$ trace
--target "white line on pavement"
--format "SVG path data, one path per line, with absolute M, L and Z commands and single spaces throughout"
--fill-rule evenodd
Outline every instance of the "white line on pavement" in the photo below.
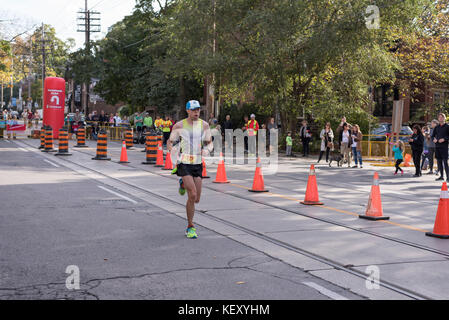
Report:
M 44 161 L 50 164 L 55 167 L 58 167 L 59 169 L 60 166 L 48 160 L 44 159 L 43 161 Z
M 28 150 L 20 147 L 18 149 L 25 152 L 30 152 Z
M 9 143 L 10 143 L 12 142 L 7 139 L 3 140 Z
M 308 286 L 317 290 L 324 295 L 325 295 L 335 300 L 348 300 L 348 298 L 342 296 L 317 284 L 313 282 L 304 282 L 302 283 Z
M 120 197 L 126 200 L 135 204 L 139 203 L 127 197 L 113 191 L 106 188 L 102 186 L 97 186 L 100 188 L 110 193 Z

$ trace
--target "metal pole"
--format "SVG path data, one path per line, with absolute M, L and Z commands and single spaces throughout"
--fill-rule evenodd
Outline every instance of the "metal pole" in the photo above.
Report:
M 372 148 L 371 143 L 371 118 L 373 111 L 373 97 L 374 89 L 370 84 L 369 90 L 370 108 L 369 126 L 368 139 L 368 158 L 371 157 L 371 152 Z
M 31 78 L 32 60 L 32 41 L 30 36 L 30 48 L 29 65 L 28 82 L 28 100 L 31 104 L 30 111 L 32 110 L 31 87 Z
M 45 67 L 46 62 L 46 58 L 44 34 L 44 23 L 42 23 L 42 56 L 43 60 L 42 67 L 42 108 L 44 108 L 44 85 L 46 74 L 45 76 L 46 70 L 46 65 Z

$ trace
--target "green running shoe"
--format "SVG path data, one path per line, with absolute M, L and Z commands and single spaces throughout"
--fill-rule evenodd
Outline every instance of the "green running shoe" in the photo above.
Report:
M 185 195 L 186 190 L 185 190 L 182 178 L 179 181 L 179 194 L 183 196 L 184 195 Z
M 174 174 L 176 174 L 178 167 L 177 169 L 177 165 L 171 172 L 172 176 Z
M 189 227 L 191 228 L 187 228 L 186 233 L 187 238 L 191 239 L 195 239 L 199 237 L 198 236 L 196 232 L 196 229 L 193 227 Z

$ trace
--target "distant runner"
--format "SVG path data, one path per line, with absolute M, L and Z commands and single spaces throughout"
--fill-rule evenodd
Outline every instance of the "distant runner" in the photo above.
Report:
M 195 209 L 195 204 L 200 202 L 202 186 L 202 177 L 203 165 L 202 167 L 203 156 L 207 156 L 212 152 L 213 148 L 212 138 L 209 124 L 199 118 L 200 114 L 200 103 L 195 100 L 187 102 L 186 109 L 188 114 L 188 118 L 178 122 L 173 127 L 172 132 L 168 141 L 167 146 L 168 151 L 171 152 L 174 144 L 179 141 L 180 147 L 180 152 L 179 156 L 173 159 L 178 159 L 177 166 L 173 172 L 180 176 L 179 184 L 180 184 L 179 192 L 182 196 L 187 189 L 188 197 L 186 208 L 188 223 L 186 234 L 187 238 L 193 239 L 198 237 L 193 221 Z

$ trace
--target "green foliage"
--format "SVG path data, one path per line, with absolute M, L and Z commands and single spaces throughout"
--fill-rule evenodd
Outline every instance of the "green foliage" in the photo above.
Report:
M 180 101 L 181 90 L 185 92 L 185 96 L 199 100 L 202 94 L 201 85 L 194 78 L 167 72 L 166 68 L 160 60 L 167 56 L 168 41 L 161 32 L 165 22 L 161 12 L 155 12 L 149 1 L 140 1 L 132 15 L 126 17 L 111 28 L 105 39 L 92 44 L 92 52 L 88 53 L 84 50 L 80 50 L 72 55 L 71 68 L 77 80 L 81 82 L 87 81 L 92 77 L 101 78 L 94 90 L 99 94 L 110 104 L 122 102 L 135 106 L 137 110 L 143 111 L 147 107 L 157 107 L 159 113 L 163 114 L 171 112 L 176 106 L 183 105 Z M 166 5 L 164 11 L 170 10 Z
M 266 124 L 271 116 L 271 114 L 267 114 L 263 107 L 253 103 L 244 104 L 240 107 L 231 103 L 229 103 L 224 105 L 219 117 L 218 118 L 219 123 L 223 124 L 227 115 L 229 114 L 233 123 L 234 129 L 241 128 L 245 125 L 244 120 L 245 115 L 249 118 L 251 114 L 255 114 L 255 115 L 260 127 L 265 123 Z
M 254 0 L 250 1 L 233 0 L 212 2 L 207 0 L 179 0 L 173 12 L 173 18 L 165 30 L 172 36 L 172 52 L 179 52 L 178 66 L 182 65 L 187 70 L 192 67 L 200 76 L 215 74 L 220 94 L 229 99 L 241 100 L 250 89 L 259 104 L 266 106 L 268 112 L 272 112 L 275 105 L 279 106 L 282 120 L 290 130 L 296 130 L 296 120 L 304 110 L 308 114 L 322 113 L 336 102 L 345 109 L 367 107 L 366 90 L 369 83 L 393 82 L 395 73 L 398 68 L 395 58 L 388 50 L 403 33 L 409 32 L 415 25 L 415 18 L 430 1 L 375 1 L 381 10 L 383 28 L 374 31 L 366 28 L 363 14 L 369 2 L 361 0 L 341 1 L 316 0 L 312 2 L 287 0 L 273 1 Z M 326 108 L 317 111 L 317 106 Z M 215 37 L 215 52 L 213 43 Z

